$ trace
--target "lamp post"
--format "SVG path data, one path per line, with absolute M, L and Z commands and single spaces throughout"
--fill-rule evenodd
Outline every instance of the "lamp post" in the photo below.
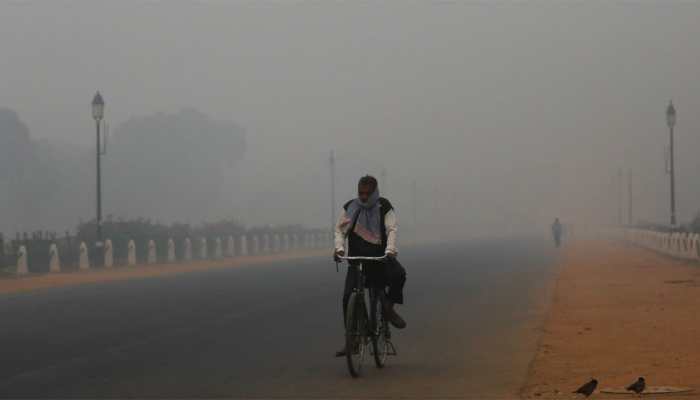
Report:
M 336 221 L 335 216 L 335 210 L 336 206 L 335 201 L 335 155 L 334 150 L 331 150 L 330 153 L 329 163 L 330 167 L 331 193 L 331 232 L 334 232 L 335 228 Z
M 633 213 L 633 201 L 632 178 L 632 171 L 628 169 L 627 178 L 627 190 L 628 194 L 627 195 L 628 204 L 627 211 L 627 218 L 628 224 L 631 228 L 634 224 Z
M 97 259 L 101 261 L 101 249 L 103 248 L 102 235 L 102 215 L 101 192 L 101 157 L 102 153 L 101 148 L 100 124 L 104 116 L 104 101 L 99 91 L 95 95 L 92 101 L 92 115 L 96 125 L 96 224 L 97 240 L 96 244 L 97 252 Z
M 616 185 L 618 193 L 618 203 L 617 220 L 618 226 L 624 226 L 623 217 L 623 194 L 622 196 L 623 190 L 623 175 L 622 168 L 618 168 L 618 173 Z
M 676 110 L 671 100 L 666 110 L 666 119 L 669 130 L 670 136 L 669 158 L 670 168 L 669 166 L 670 182 L 670 223 L 673 228 L 676 224 L 675 190 L 675 176 L 674 153 L 674 128 L 676 121 Z
M 379 185 L 381 189 L 385 196 L 388 194 L 387 172 L 386 168 L 382 166 L 380 173 L 380 180 Z

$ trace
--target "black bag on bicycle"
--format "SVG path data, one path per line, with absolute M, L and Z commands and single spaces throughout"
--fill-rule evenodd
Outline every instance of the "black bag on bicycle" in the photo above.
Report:
M 395 304 L 404 304 L 403 288 L 406 280 L 406 270 L 394 256 L 387 259 L 387 264 L 385 269 L 386 279 L 387 280 L 389 289 L 387 295 L 388 299 Z

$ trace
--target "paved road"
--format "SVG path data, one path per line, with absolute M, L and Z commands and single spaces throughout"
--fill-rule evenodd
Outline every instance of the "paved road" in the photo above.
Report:
M 339 303 L 343 276 L 327 260 L 318 258 L 146 279 L 45 290 L 25 294 L 0 296 L 0 397 L 274 397 L 283 398 L 358 397 L 406 398 L 445 397 L 466 398 L 486 394 L 501 396 L 520 384 L 533 349 L 532 302 L 551 270 L 553 255 L 546 242 L 525 239 L 504 241 L 488 240 L 404 250 L 400 256 L 408 270 L 407 305 L 401 309 L 410 327 L 394 336 L 400 356 L 389 360 L 389 366 L 382 371 L 370 367 L 359 381 L 349 378 L 343 360 L 331 356 L 343 342 Z

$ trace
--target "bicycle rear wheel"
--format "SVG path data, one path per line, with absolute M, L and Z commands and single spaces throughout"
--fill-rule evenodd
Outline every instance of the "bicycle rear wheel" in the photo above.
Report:
M 383 368 L 385 365 L 387 357 L 389 353 L 388 332 L 388 327 L 387 323 L 383 317 L 383 305 L 380 292 L 374 292 L 371 298 L 371 309 L 372 347 L 375 364 L 377 368 Z
M 349 299 L 347 307 L 346 334 L 346 356 L 348 369 L 352 377 L 357 377 L 360 375 L 362 366 L 368 343 L 367 336 L 367 314 L 363 298 L 357 293 L 352 293 Z

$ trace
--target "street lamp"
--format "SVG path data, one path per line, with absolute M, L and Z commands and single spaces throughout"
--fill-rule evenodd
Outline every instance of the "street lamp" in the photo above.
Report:
M 669 170 L 670 178 L 670 222 L 672 227 L 675 227 L 676 223 L 675 196 L 675 177 L 674 154 L 674 128 L 676 121 L 676 110 L 671 100 L 666 110 L 666 120 L 670 135 L 670 141 L 669 158 L 670 166 Z
M 98 248 L 97 259 L 101 261 L 100 252 L 103 246 L 102 237 L 102 215 L 101 192 L 101 154 L 102 156 L 101 146 L 100 125 L 104 115 L 104 101 L 99 91 L 95 95 L 92 101 L 92 115 L 96 124 L 96 214 L 96 221 L 97 237 L 96 248 Z
M 331 232 L 334 232 L 335 228 L 336 221 L 335 212 L 336 207 L 335 200 L 335 154 L 334 150 L 331 150 L 330 153 L 329 163 L 330 167 L 331 182 L 331 218 L 332 216 L 331 223 Z

